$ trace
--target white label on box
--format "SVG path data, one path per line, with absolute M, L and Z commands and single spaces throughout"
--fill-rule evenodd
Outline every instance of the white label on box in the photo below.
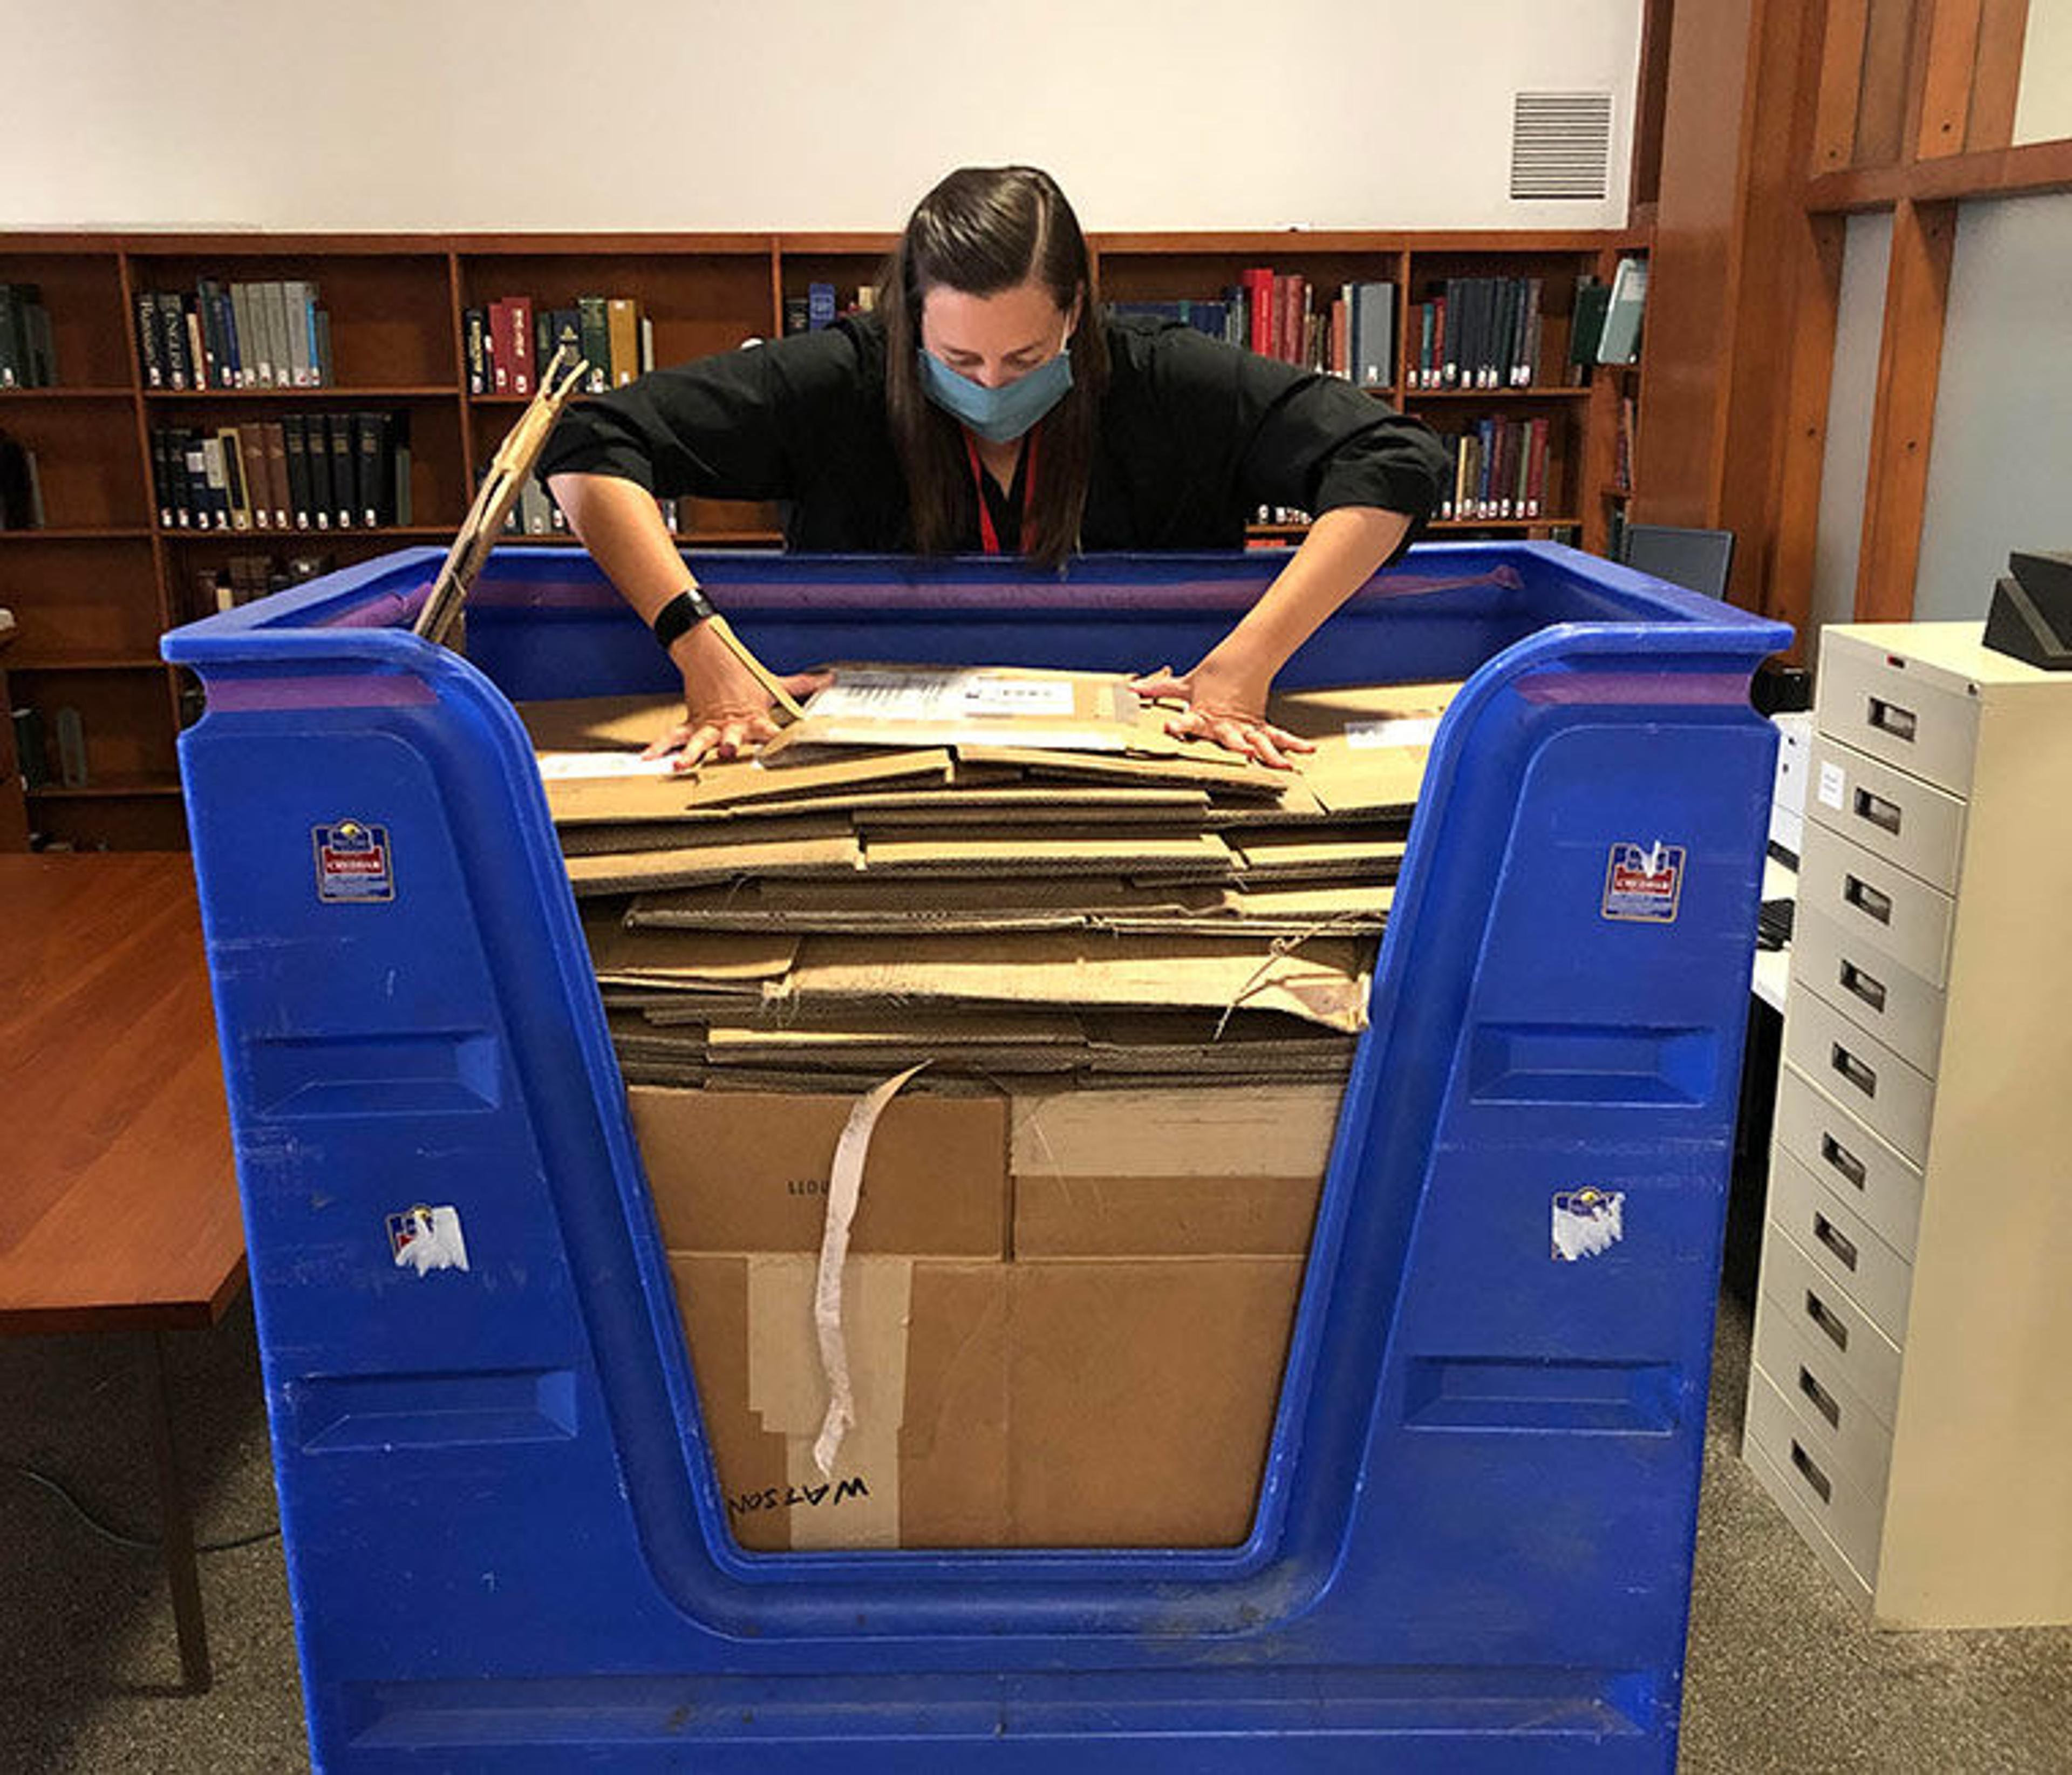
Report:
M 1820 768 L 1818 794 L 1821 804 L 1831 809 L 1839 810 L 1844 805 L 1845 771 L 1841 765 L 1832 761 L 1823 761 Z
M 832 718 L 861 718 L 888 722 L 944 722 L 989 715 L 1071 717 L 1075 708 L 1073 683 L 1063 679 L 1030 679 L 977 672 L 883 673 L 850 671 L 812 698 L 808 714 Z
M 1356 750 L 1396 747 L 1429 747 L 1433 741 L 1441 719 L 1437 715 L 1356 721 L 1346 723 L 1344 732 L 1347 746 Z
M 624 752 L 545 752 L 536 756 L 542 780 L 551 781 L 606 778 L 664 777 L 671 774 L 674 760 L 668 756 L 646 760 L 636 753 Z

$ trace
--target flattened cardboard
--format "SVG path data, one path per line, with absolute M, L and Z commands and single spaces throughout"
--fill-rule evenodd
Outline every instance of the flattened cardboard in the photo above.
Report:
M 633 1089 L 628 1098 L 665 1244 L 672 1251 L 818 1253 L 822 1236 L 828 1169 L 853 1101 L 847 1096 L 765 1098 L 745 1094 Z M 965 1098 L 901 1094 L 885 1109 L 872 1139 L 849 1249 L 858 1255 L 999 1257 L 1005 1251 L 1007 1107 L 997 1093 Z
M 1207 793 L 1194 788 L 1149 789 L 1079 786 L 1067 791 L 1054 787 L 982 789 L 956 788 L 950 793 L 920 796 L 890 794 L 851 797 L 844 803 L 855 824 L 867 834 L 881 827 L 972 824 L 1013 827 L 1061 824 L 1199 827 L 1211 805 Z
M 1215 1259 L 1039 1261 L 1009 1265 L 1009 1510 L 1015 1545 L 1048 1546 L 1235 1546 L 1250 1534 L 1304 1266 L 1299 1258 L 1233 1258 Z
M 682 723 L 684 708 L 680 696 L 639 695 L 529 701 L 514 705 L 536 752 L 546 753 L 627 750 L 637 752 Z
M 1221 840 L 1208 834 L 1163 834 L 1124 830 L 1101 832 L 1062 826 L 998 836 L 894 829 L 865 837 L 864 859 L 866 873 L 981 878 L 1126 872 L 1133 879 L 1168 876 L 1190 879 L 1223 879 L 1236 874 L 1237 859 Z
M 1210 915 L 1223 910 L 1226 898 L 1220 888 L 1176 884 L 1134 890 L 1119 880 L 1028 877 L 985 885 L 965 880 L 904 881 L 890 894 L 883 881 L 767 882 L 652 894 L 636 900 L 629 916 L 636 927 L 751 930 L 781 929 L 835 934 L 1063 930 L 1096 925 L 1108 913 L 1157 918 Z
M 1393 881 L 1400 867 L 1406 846 L 1403 841 L 1388 838 L 1350 836 L 1328 830 L 1253 832 L 1233 839 L 1246 881 L 1264 879 L 1338 882 L 1346 880 Z
M 796 961 L 798 939 L 776 933 L 750 934 L 672 932 L 630 929 L 616 919 L 585 916 L 584 933 L 600 983 L 642 985 L 664 981 L 712 986 L 733 982 L 756 991 L 761 981 L 783 978 Z
M 1038 933 L 982 937 L 921 936 L 889 945 L 865 938 L 808 937 L 787 979 L 768 990 L 779 1000 L 828 999 L 927 1003 L 955 999 L 976 1003 L 1098 1007 L 1239 1007 L 1287 1011 L 1345 1032 L 1365 1027 L 1370 963 L 1363 946 L 1349 939 L 1318 938 L 1286 953 L 1273 953 L 1256 940 Z
M 754 876 L 843 875 L 857 873 L 862 867 L 862 846 L 851 833 L 841 835 L 759 842 L 697 845 L 656 851 L 565 858 L 573 888 L 578 896 L 697 885 Z
M 896 783 L 948 787 L 952 780 L 952 755 L 939 748 L 819 760 L 787 760 L 768 747 L 757 758 L 742 761 L 726 761 L 701 765 L 692 780 L 689 802 L 694 807 L 709 808 L 779 799 L 837 797 L 865 789 L 882 789 Z
M 1425 684 L 1306 692 L 1275 700 L 1269 710 L 1281 724 L 1316 743 L 1316 751 L 1302 757 L 1299 767 L 1303 779 L 1326 809 L 1334 815 L 1413 809 L 1417 799 L 1430 750 L 1429 739 L 1417 736 L 1412 743 L 1392 743 L 1388 723 L 1404 723 L 1403 734 L 1421 736 L 1424 725 L 1441 714 L 1461 687 L 1457 684 Z
M 1113 785 L 1193 785 L 1219 793 L 1278 798 L 1289 782 L 1288 775 L 1205 745 L 1168 757 L 1141 757 L 1036 751 L 1009 746 L 966 745 L 958 747 L 959 765 L 1013 769 L 1032 780 L 1088 781 Z

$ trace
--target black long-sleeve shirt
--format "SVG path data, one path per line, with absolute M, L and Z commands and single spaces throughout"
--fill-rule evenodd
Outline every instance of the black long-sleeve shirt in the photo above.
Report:
M 1410 516 L 1413 540 L 1436 503 L 1449 464 L 1433 431 L 1343 381 L 1232 348 L 1173 321 L 1111 315 L 1104 322 L 1112 371 L 1101 407 L 1081 532 L 1087 552 L 1240 547 L 1247 524 L 1260 505 L 1299 508 L 1315 514 L 1343 506 L 1377 506 Z M 648 373 L 618 390 L 580 402 L 562 417 L 537 466 L 541 475 L 585 472 L 627 478 L 657 495 L 786 501 L 787 545 L 804 551 L 898 553 L 913 547 L 905 481 L 886 418 L 884 327 L 866 314 L 810 332 Z M 980 547 L 975 513 L 961 548 Z

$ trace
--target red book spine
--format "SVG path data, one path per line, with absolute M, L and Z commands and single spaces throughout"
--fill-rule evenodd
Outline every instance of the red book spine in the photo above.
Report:
M 510 329 L 511 393 L 529 396 L 533 389 L 533 327 L 532 301 L 528 296 L 505 299 Z
M 1447 304 L 1444 296 L 1435 298 L 1433 303 L 1434 315 L 1432 367 L 1433 386 L 1440 385 L 1443 381 L 1442 367 L 1446 359 L 1446 338 Z
M 1240 282 L 1248 298 L 1250 348 L 1257 355 L 1270 355 L 1271 332 L 1272 317 L 1272 273 L 1267 268 L 1254 267 L 1242 271 Z
M 1543 418 L 1532 420 L 1527 491 L 1527 517 L 1539 517 L 1541 513 L 1545 496 L 1550 429 L 1548 422 Z
M 486 340 L 487 353 L 490 360 L 490 373 L 487 380 L 490 391 L 497 393 L 510 393 L 510 369 L 508 346 L 510 334 L 509 303 L 501 299 L 489 303 Z

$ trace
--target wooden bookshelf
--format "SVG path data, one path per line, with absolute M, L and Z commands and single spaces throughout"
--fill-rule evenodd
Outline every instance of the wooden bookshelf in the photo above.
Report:
M 186 838 L 173 743 L 200 706 L 197 686 L 157 660 L 159 636 L 205 613 L 198 577 L 240 554 L 328 555 L 338 566 L 451 534 L 523 397 L 468 393 L 462 313 L 509 294 L 566 307 L 579 292 L 635 295 L 654 327 L 656 361 L 676 362 L 782 332 L 787 299 L 830 282 L 844 306 L 875 276 L 895 237 L 881 232 L 788 234 L 247 234 L 0 233 L 0 281 L 39 285 L 51 319 L 61 386 L 0 392 L 0 427 L 38 453 L 48 528 L 0 533 L 0 606 L 14 610 L 18 626 L 2 660 L 13 706 L 79 713 L 86 736 L 88 780 L 22 793 L 10 751 L 0 758 L 0 848 L 19 847 L 25 831 L 83 847 L 180 847 Z M 1322 291 L 1349 282 L 1389 280 L 1398 286 L 1396 384 L 1372 392 L 1449 431 L 1479 417 L 1547 414 L 1553 426 L 1546 517 L 1435 525 L 1437 534 L 1572 537 L 1586 548 L 1604 545 L 1619 390 L 1636 380 L 1601 368 L 1583 385 L 1464 391 L 1402 387 L 1412 307 L 1451 276 L 1540 276 L 1548 280 L 1546 361 L 1560 363 L 1577 274 L 1608 277 L 1619 253 L 1646 245 L 1632 231 L 1330 231 L 1112 233 L 1091 237 L 1104 297 L 1120 301 L 1218 297 L 1252 265 L 1299 273 Z M 377 529 L 207 532 L 161 525 L 154 501 L 150 445 L 155 426 L 221 426 L 287 413 L 369 409 L 407 414 L 412 451 L 412 524 Z M 147 389 L 134 346 L 134 299 L 142 290 L 191 290 L 199 279 L 310 281 L 330 316 L 334 381 L 322 389 Z M 781 539 L 771 507 L 685 500 L 678 540 L 689 548 L 774 547 Z M 1256 526 L 1252 539 L 1268 547 L 1300 540 L 1301 525 Z

